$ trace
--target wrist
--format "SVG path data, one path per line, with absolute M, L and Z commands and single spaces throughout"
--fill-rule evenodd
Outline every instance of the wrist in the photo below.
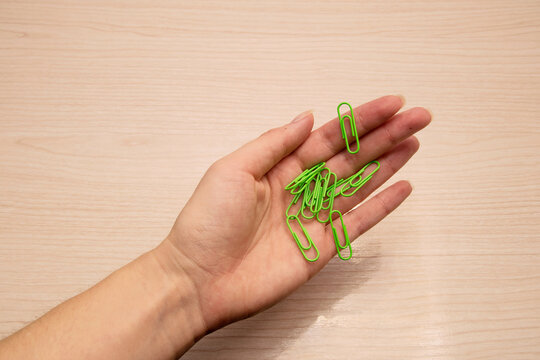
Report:
M 193 259 L 187 256 L 178 246 L 178 239 L 167 237 L 158 247 L 154 249 L 154 253 L 159 260 L 163 269 L 174 282 L 179 281 L 176 279 L 184 279 L 182 282 L 188 281 L 196 294 L 198 306 L 198 313 L 204 326 L 204 330 L 200 336 L 202 336 L 235 321 L 245 317 L 245 315 L 237 310 L 234 305 L 239 302 L 234 300 L 235 289 L 231 285 L 230 278 L 214 274 L 201 266 Z
M 172 344 L 177 355 L 182 354 L 198 340 L 205 335 L 208 331 L 201 308 L 199 290 L 196 282 L 191 274 L 192 270 L 190 262 L 178 256 L 173 256 L 176 250 L 169 241 L 165 240 L 159 246 L 147 253 L 148 261 L 153 263 L 158 274 L 160 286 L 164 295 L 162 304 L 159 309 L 159 315 L 163 322 L 162 335 Z

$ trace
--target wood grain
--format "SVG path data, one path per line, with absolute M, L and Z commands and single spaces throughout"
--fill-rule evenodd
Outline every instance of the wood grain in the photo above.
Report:
M 332 261 L 325 270 L 280 304 L 263 313 L 209 335 L 184 356 L 188 359 L 532 359 L 540 358 L 540 161 L 540 2 L 532 1 L 259 1 L 52 1 L 0 1 L 0 337 L 6 336 L 44 313 L 49 308 L 86 288 L 157 243 L 164 237 L 208 164 L 269 128 L 279 125 L 306 109 L 313 108 L 319 125 L 334 116 L 336 103 L 345 100 L 358 104 L 387 93 L 405 94 L 409 106 L 427 106 L 434 114 L 433 124 L 419 136 L 422 150 L 396 178 L 410 178 L 416 191 L 398 211 L 355 243 L 355 257 L 347 263 Z

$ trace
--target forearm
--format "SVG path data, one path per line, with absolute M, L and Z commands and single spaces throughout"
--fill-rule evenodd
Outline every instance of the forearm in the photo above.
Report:
M 205 333 L 205 326 L 200 312 L 196 288 L 187 275 L 183 275 L 176 270 L 172 273 L 161 260 L 163 248 L 145 254 L 113 273 L 95 286 L 58 306 L 33 323 L 0 342 L 0 359 L 101 359 L 105 358 L 124 359 L 171 359 L 183 353 L 200 337 Z

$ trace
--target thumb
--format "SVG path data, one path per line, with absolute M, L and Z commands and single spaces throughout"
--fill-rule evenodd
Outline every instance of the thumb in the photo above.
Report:
M 295 117 L 290 123 L 280 127 L 272 129 L 246 144 L 228 156 L 227 158 L 258 179 L 263 176 L 282 159 L 291 153 L 309 137 L 314 121 L 312 110 L 308 110 Z

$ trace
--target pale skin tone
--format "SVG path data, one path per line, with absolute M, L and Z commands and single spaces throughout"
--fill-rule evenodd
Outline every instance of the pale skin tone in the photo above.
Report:
M 377 159 L 382 167 L 372 179 L 351 198 L 336 198 L 334 208 L 342 212 L 351 239 L 355 239 L 380 221 L 402 203 L 411 192 L 411 186 L 406 180 L 395 183 L 368 200 L 362 202 L 404 165 L 418 149 L 419 143 L 413 134 L 428 125 L 432 117 L 424 107 L 398 112 L 403 105 L 403 97 L 388 95 L 354 108 L 360 140 L 360 153 L 352 155 L 346 152 L 338 121 L 334 119 L 314 131 L 312 112 L 301 113 L 293 122 L 269 131 L 213 164 L 204 176 L 165 240 L 154 249 L 118 270 L 90 289 L 59 305 L 34 322 L 0 342 L 0 359 L 173 359 L 179 357 L 204 335 L 230 323 L 264 310 L 289 294 L 322 269 L 337 251 L 328 225 L 313 221 L 304 223 L 321 253 L 317 262 L 306 262 L 285 225 L 285 210 L 293 197 L 283 188 L 302 171 L 324 160 L 340 179 L 352 175 L 368 162 Z

